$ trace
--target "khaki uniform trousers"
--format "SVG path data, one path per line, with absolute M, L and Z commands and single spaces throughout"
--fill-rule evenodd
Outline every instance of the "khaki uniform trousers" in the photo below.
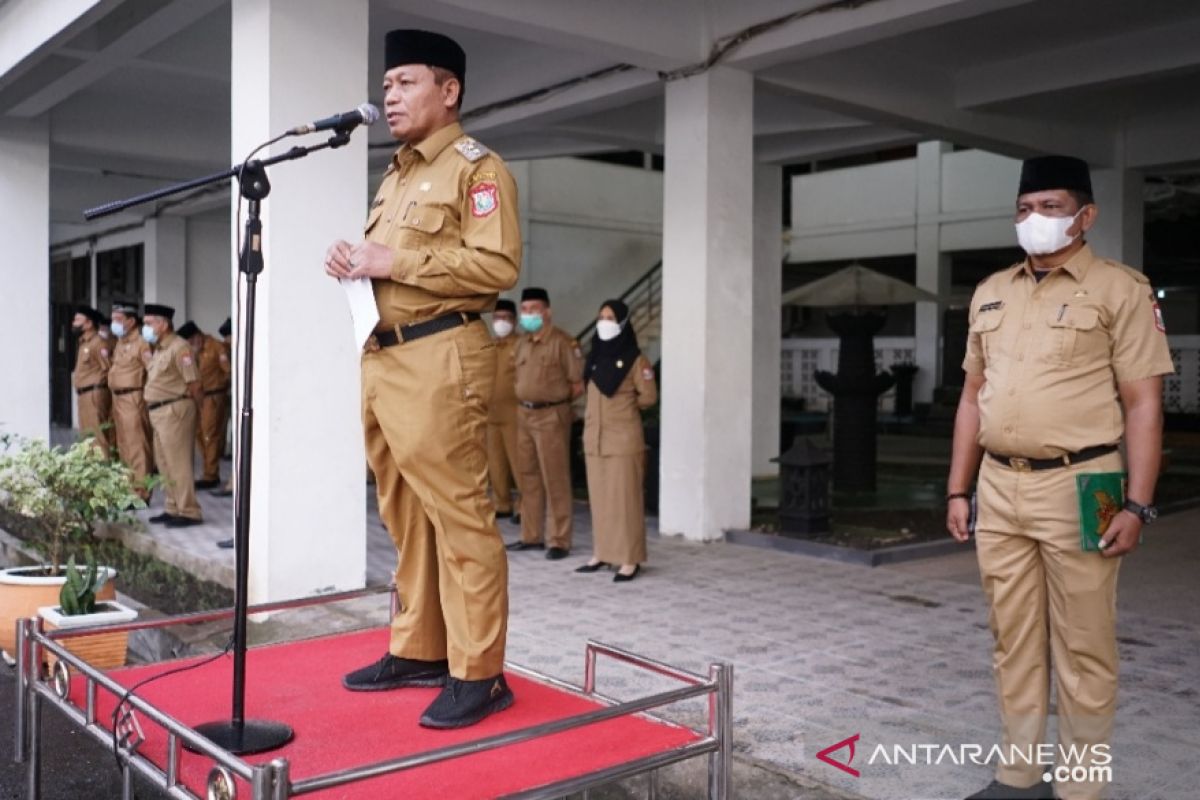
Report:
M 396 546 L 399 557 L 395 577 L 401 608 L 392 621 L 390 651 L 395 656 L 423 660 L 448 659 L 451 675 L 462 680 L 481 680 L 499 675 L 503 668 L 508 616 L 507 558 L 487 492 L 486 419 L 495 373 L 494 343 L 482 321 L 362 355 L 362 413 L 368 462 L 376 477 L 380 516 Z
M 152 460 L 151 443 L 153 435 L 151 431 L 144 398 L 141 389 L 135 391 L 113 395 L 113 414 L 119 458 L 131 469 L 136 486 L 135 490 L 144 500 L 148 498 L 150 493 L 143 487 L 145 478 L 149 475 Z
M 225 393 L 212 395 L 206 393 L 201 404 L 199 422 L 196 432 L 196 444 L 201 453 L 203 467 L 202 480 L 220 480 L 219 462 L 225 445 L 225 428 L 227 419 L 229 395 Z
M 112 420 L 112 398 L 108 388 L 97 388 L 77 396 L 79 425 L 81 433 L 94 435 L 94 442 L 104 455 L 108 458 L 113 442 L 110 428 L 106 427 Z
M 489 476 L 495 501 L 496 510 L 500 513 L 511 513 L 513 509 L 512 495 L 514 486 L 517 444 L 517 424 L 515 420 L 504 423 L 487 423 L 487 441 Z
M 573 500 L 569 453 L 572 413 L 570 403 L 539 409 L 518 408 L 518 428 L 517 451 L 518 484 L 521 491 L 521 541 L 528 543 L 545 543 L 552 547 L 570 550 L 573 530 Z M 550 530 L 547 538 L 545 526 L 548 507 Z
M 193 459 L 197 412 L 195 403 L 188 397 L 148 411 L 153 433 L 154 457 L 160 472 L 166 479 L 164 509 L 166 513 L 198 520 L 203 517 L 195 495 Z
M 1005 751 L 1014 746 L 1027 752 L 1043 741 L 1049 705 L 1050 667 L 1053 658 L 1060 749 L 1108 743 L 1111 735 L 1117 695 L 1116 588 L 1120 560 L 1081 550 L 1076 476 L 1083 473 L 1122 471 L 1119 452 L 1076 465 L 1034 472 L 1019 472 L 984 455 L 978 486 L 977 554 L 984 589 L 990 604 L 989 622 L 995 641 L 993 664 L 997 684 Z M 997 767 L 996 779 L 1012 786 L 1030 786 L 1040 783 L 1047 766 L 1019 762 Z M 1100 797 L 1104 784 L 1057 783 L 1058 796 L 1067 800 Z M 1083 765 L 1098 763 L 1089 749 L 1083 759 Z

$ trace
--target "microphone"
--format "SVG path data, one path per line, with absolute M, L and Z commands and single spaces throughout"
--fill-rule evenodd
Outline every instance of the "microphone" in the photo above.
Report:
M 292 128 L 287 131 L 287 135 L 299 135 L 331 129 L 335 129 L 341 132 L 349 132 L 360 124 L 371 125 L 379 119 L 379 111 L 373 104 L 365 103 L 351 111 L 318 120 L 314 122 Z

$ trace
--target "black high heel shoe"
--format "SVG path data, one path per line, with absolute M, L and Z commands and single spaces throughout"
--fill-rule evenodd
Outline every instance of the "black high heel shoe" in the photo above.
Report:
M 598 562 L 594 564 L 585 564 L 573 570 L 578 573 L 593 573 L 601 569 L 610 566 L 604 562 Z
M 623 574 L 618 572 L 614 575 L 613 582 L 626 582 L 634 580 L 640 572 L 640 564 L 635 566 L 634 572 L 627 574 Z

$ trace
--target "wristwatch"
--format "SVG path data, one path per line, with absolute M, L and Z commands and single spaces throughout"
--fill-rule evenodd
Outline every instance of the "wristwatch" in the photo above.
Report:
M 1158 518 L 1158 510 L 1156 506 L 1152 505 L 1142 505 L 1132 500 L 1126 500 L 1123 509 L 1130 512 L 1139 518 L 1143 524 L 1151 524 Z

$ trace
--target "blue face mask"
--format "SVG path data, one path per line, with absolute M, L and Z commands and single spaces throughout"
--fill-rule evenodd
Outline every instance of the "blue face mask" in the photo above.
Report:
M 520 324 L 523 330 L 531 334 L 536 333 L 542 329 L 544 322 L 543 317 L 539 314 L 530 314 L 522 313 L 520 316 Z
M 121 322 L 114 320 L 110 326 L 112 333 L 118 338 L 125 336 L 126 330 Z
M 146 342 L 152 344 L 156 343 L 158 337 L 154 329 L 148 324 L 144 324 L 141 330 L 142 336 Z

